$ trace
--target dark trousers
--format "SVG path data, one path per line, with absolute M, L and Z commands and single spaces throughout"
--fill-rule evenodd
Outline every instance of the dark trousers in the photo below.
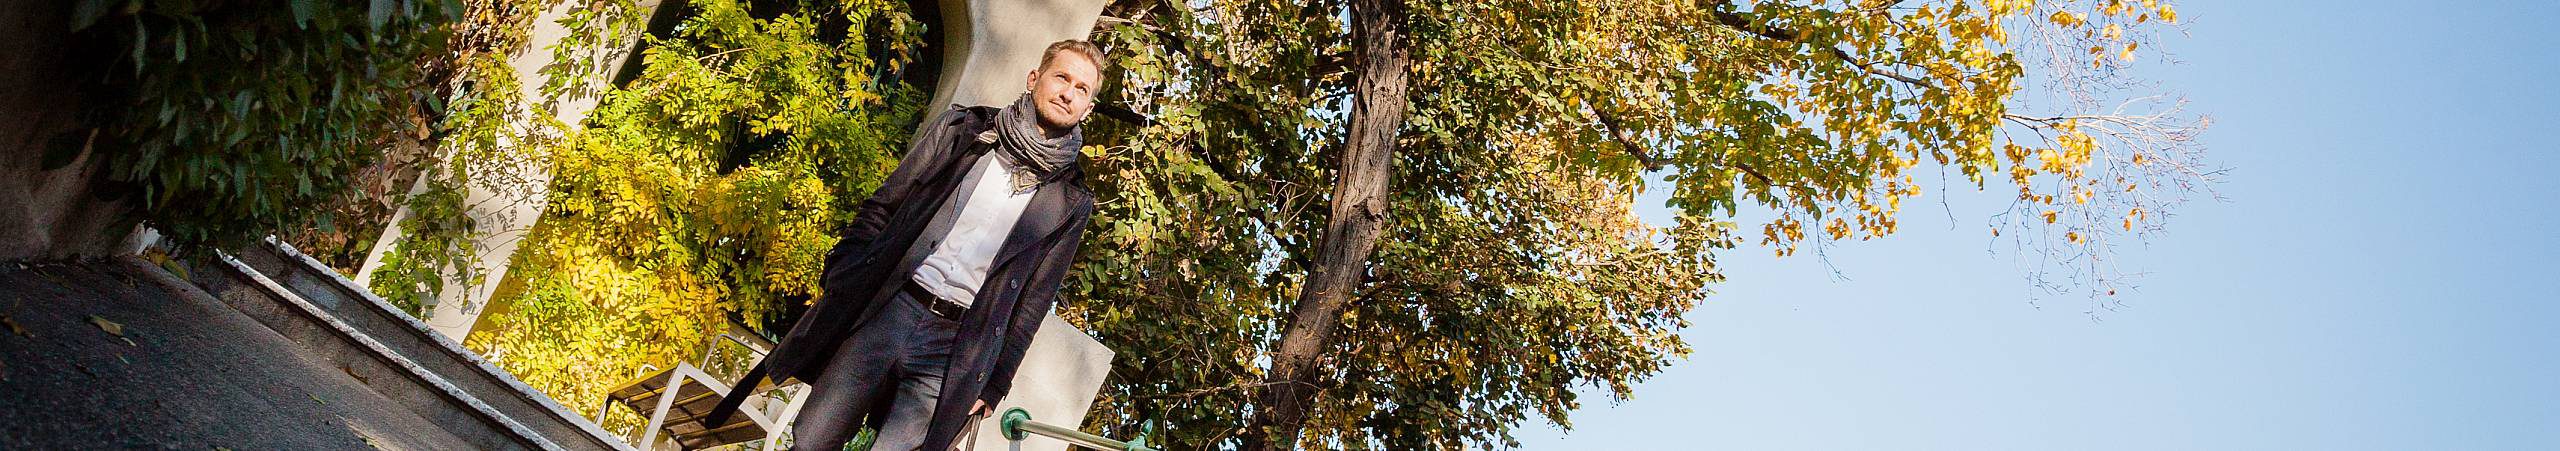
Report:
M 894 294 L 879 314 L 846 339 L 818 378 L 792 429 L 793 450 L 840 450 L 866 423 L 864 416 L 885 398 L 890 402 L 886 417 L 867 422 L 879 425 L 872 451 L 910 451 L 920 446 L 928 432 L 958 325 L 955 320 L 934 315 L 910 294 L 911 289 Z

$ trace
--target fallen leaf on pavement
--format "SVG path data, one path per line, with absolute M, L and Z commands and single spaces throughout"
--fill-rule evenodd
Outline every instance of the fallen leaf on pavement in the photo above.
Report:
M 369 385 L 369 378 L 358 374 L 349 365 L 341 365 L 342 372 L 355 379 L 361 384 L 365 384 Z
M 12 332 L 22 336 L 32 338 L 33 334 L 9 317 L 4 315 L 0 315 L 0 325 L 3 325 Z
M 90 315 L 88 320 L 104 331 L 111 334 L 119 337 L 123 337 L 123 326 L 119 323 L 114 322 L 95 315 Z

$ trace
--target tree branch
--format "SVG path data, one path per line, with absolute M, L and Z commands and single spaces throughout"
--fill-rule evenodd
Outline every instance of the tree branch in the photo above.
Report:
M 1751 23 L 1750 19 L 1738 13 L 1720 10 L 1711 13 L 1719 24 L 1753 35 L 1768 39 L 1807 45 L 1814 44 L 1805 40 L 1803 34 L 1793 29 Z M 1867 73 L 1926 89 L 1936 88 L 1925 80 L 1877 68 L 1874 64 L 1856 56 L 1841 48 L 1825 46 L 1825 50 L 1832 55 Z M 1718 2 L 1717 7 L 1725 6 Z
M 1598 121 L 1604 126 L 1614 140 L 1623 147 L 1625 151 L 1638 160 L 1649 171 L 1660 170 L 1664 165 L 1630 137 L 1619 124 L 1614 115 L 1607 111 L 1599 108 L 1592 108 Z
M 1190 46 L 1191 42 L 1185 37 L 1176 32 L 1171 25 L 1158 24 L 1153 26 L 1141 26 L 1155 36 L 1159 42 L 1166 47 L 1169 53 L 1177 53 L 1189 56 L 1193 64 L 1203 70 L 1210 72 L 1212 79 L 1224 79 L 1227 75 L 1225 68 L 1218 65 L 1206 55 L 1195 51 Z M 1152 18 L 1141 16 L 1139 20 L 1160 21 L 1185 17 L 1172 0 L 1157 0 L 1151 6 Z
M 1661 170 L 1665 164 L 1657 157 L 1646 151 L 1644 146 L 1634 141 L 1625 131 L 1612 114 L 1597 108 L 1593 108 L 1596 117 L 1622 149 L 1635 158 L 1650 171 Z M 1738 163 L 1719 161 L 1719 165 L 1737 170 L 1766 186 L 1788 187 L 1798 189 L 1811 189 L 1800 184 L 1779 183 L 1750 165 Z

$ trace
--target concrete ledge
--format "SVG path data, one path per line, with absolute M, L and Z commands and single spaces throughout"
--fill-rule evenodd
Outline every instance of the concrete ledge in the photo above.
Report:
M 302 348 L 308 355 L 336 365 L 366 385 L 419 416 L 437 424 L 480 449 L 561 449 L 499 412 L 357 330 L 226 255 L 219 255 L 190 269 L 193 281 L 219 300 L 282 335 Z
M 398 310 L 379 297 L 290 246 L 270 238 L 267 246 L 252 246 L 232 256 L 332 316 L 386 346 L 392 352 L 449 381 L 458 388 L 553 441 L 572 448 L 631 449 L 624 442 L 595 423 L 565 407 L 412 316 Z

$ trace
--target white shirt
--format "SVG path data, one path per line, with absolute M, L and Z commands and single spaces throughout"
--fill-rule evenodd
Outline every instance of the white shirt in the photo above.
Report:
M 971 190 L 946 236 L 913 273 L 912 280 L 938 297 L 966 306 L 973 304 L 975 294 L 985 281 L 993 260 L 1013 226 L 1023 213 L 1036 189 L 1015 193 L 1011 188 L 1010 173 L 1004 165 L 1013 164 L 1000 152 L 990 152 L 973 167 L 964 180 L 976 180 L 964 188 Z

